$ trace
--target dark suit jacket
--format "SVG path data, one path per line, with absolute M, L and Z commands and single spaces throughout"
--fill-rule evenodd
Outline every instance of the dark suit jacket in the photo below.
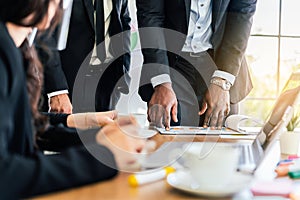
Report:
M 214 60 L 219 70 L 229 72 L 237 77 L 234 85 L 230 91 L 232 103 L 237 103 L 242 99 L 250 92 L 252 85 L 244 55 L 250 33 L 252 22 L 252 17 L 256 8 L 256 0 L 212 0 L 212 24 L 213 34 L 211 40 L 214 52 Z M 161 49 L 168 49 L 170 44 L 177 46 L 179 52 L 185 41 L 188 28 L 191 0 L 136 0 L 137 8 L 137 15 L 139 27 L 160 27 L 174 30 L 184 34 L 184 37 L 180 36 L 175 39 L 171 37 L 164 37 L 164 31 L 154 30 L 155 34 L 150 31 L 141 35 L 141 43 L 146 43 L 153 42 L 154 46 Z M 167 66 L 173 62 L 168 57 L 166 52 L 162 50 L 153 50 L 143 49 L 144 60 L 144 64 L 151 63 L 159 63 Z M 152 70 L 149 77 L 149 71 L 144 66 L 142 73 L 141 80 L 150 79 L 154 76 L 164 73 L 169 73 L 167 68 L 162 66 L 160 70 Z M 152 94 L 153 89 L 150 84 L 141 87 L 139 93 L 144 100 L 148 101 Z
M 113 169 L 103 164 L 90 154 L 85 147 L 71 148 L 65 150 L 58 155 L 45 156 L 42 152 L 35 150 L 34 145 L 34 136 L 32 128 L 32 122 L 31 113 L 29 105 L 26 84 L 26 77 L 21 53 L 16 47 L 7 30 L 4 23 L 0 22 L 0 121 L 0 186 L 1 190 L 0 195 L 0 199 L 15 199 L 77 186 L 103 180 L 112 177 L 117 173 L 116 166 L 112 153 L 105 147 L 96 144 L 86 147 L 98 152 Z
M 68 85 L 70 94 L 71 96 L 76 76 L 84 60 L 90 60 L 90 54 L 92 51 L 94 45 L 95 37 L 93 17 L 94 8 L 92 4 L 92 0 L 74 0 L 73 5 L 68 36 L 66 49 L 60 52 L 60 60 L 62 68 L 56 66 L 60 65 L 59 61 L 56 61 L 55 54 L 52 58 L 55 60 L 50 60 L 46 66 L 45 83 L 45 88 L 47 93 L 53 92 L 61 89 L 62 84 L 57 82 L 64 82 L 65 79 L 61 79 L 61 69 L 63 70 L 68 84 L 64 84 L 66 89 L 66 85 Z M 127 0 L 112 0 L 113 7 L 111 15 L 110 25 L 108 30 L 110 37 L 115 36 L 113 41 L 111 41 L 110 48 L 114 54 L 112 55 L 120 56 L 110 65 L 111 70 L 104 76 L 108 76 L 110 81 L 106 83 L 109 86 L 117 86 L 118 90 L 123 93 L 128 93 L 128 86 L 130 82 L 130 78 L 128 74 L 130 63 L 130 53 L 129 55 L 130 47 L 130 20 L 128 9 Z M 123 52 L 128 52 L 123 56 L 119 55 Z M 97 12 L 103 12 L 103 9 Z M 53 73 L 58 75 L 53 76 Z

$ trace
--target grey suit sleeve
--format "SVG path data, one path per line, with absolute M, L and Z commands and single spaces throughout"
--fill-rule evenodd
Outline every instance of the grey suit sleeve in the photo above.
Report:
M 162 74 L 170 74 L 169 64 L 168 59 L 166 48 L 166 44 L 164 31 L 165 17 L 165 10 L 164 8 L 165 4 L 165 0 L 136 0 L 137 14 L 137 18 L 138 22 L 140 39 L 142 51 L 144 62 L 142 68 L 140 79 L 139 94 L 143 101 L 149 102 L 151 98 L 154 91 L 151 81 L 152 78 L 158 76 Z
M 225 24 L 226 25 L 221 43 L 215 58 L 216 63 L 219 69 L 230 73 L 236 76 L 239 72 L 240 67 L 243 60 L 249 37 L 252 24 L 252 19 L 256 9 L 256 0 L 231 0 L 229 4 L 227 16 Z

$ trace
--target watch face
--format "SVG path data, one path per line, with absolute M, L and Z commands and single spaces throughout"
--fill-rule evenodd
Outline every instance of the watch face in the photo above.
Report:
M 225 82 L 223 86 L 225 86 L 224 89 L 225 90 L 229 90 L 231 86 L 231 84 L 229 82 Z

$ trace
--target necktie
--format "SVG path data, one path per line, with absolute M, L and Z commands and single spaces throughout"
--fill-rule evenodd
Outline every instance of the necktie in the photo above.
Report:
M 110 0 L 93 0 L 94 10 L 94 24 L 95 36 L 96 40 L 95 41 L 95 45 L 90 63 L 93 65 L 97 65 L 102 63 L 112 58 L 112 57 L 107 49 L 109 45 L 109 41 L 108 28 L 110 23 L 110 19 L 112 8 L 112 1 Z M 100 45 L 98 45 L 102 42 L 104 42 Z
M 113 56 L 111 55 L 109 50 L 110 40 L 109 32 L 108 32 L 111 19 L 112 7 L 112 0 L 103 0 L 104 10 L 104 22 L 105 20 L 104 29 L 104 34 L 106 50 L 106 58 L 105 62 L 109 63 L 112 58 L 113 60 Z

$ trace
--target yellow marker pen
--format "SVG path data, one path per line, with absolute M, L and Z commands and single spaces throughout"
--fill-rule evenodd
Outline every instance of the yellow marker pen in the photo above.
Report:
M 165 167 L 163 169 L 147 173 L 142 174 L 133 174 L 128 177 L 128 181 L 129 185 L 133 187 L 137 187 L 137 186 L 152 182 L 163 179 L 164 178 L 169 174 L 173 172 L 175 172 L 175 168 L 171 167 Z

